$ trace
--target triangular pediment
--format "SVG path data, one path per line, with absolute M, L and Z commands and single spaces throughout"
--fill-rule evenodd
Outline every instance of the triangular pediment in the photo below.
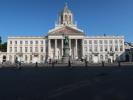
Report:
M 62 34 L 69 35 L 83 35 L 85 34 L 77 29 L 72 28 L 67 26 L 63 27 L 62 27 L 53 31 L 48 33 L 48 35 L 64 35 Z

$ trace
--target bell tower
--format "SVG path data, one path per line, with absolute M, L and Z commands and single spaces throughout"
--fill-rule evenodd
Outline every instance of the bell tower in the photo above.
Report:
M 69 9 L 68 10 L 68 6 L 67 3 L 66 3 L 63 10 L 60 12 L 59 16 L 58 25 L 67 26 L 73 26 L 74 25 L 73 22 L 73 15 Z

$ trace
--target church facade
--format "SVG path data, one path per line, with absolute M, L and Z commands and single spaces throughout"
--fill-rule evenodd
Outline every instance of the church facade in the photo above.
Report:
M 75 23 L 74 25 L 74 20 L 72 12 L 69 10 L 67 5 L 65 5 L 64 9 L 60 12 L 58 22 L 53 29 L 49 30 L 47 36 L 39 37 L 8 37 L 7 46 L 6 61 L 8 61 L 12 63 L 14 63 L 17 58 L 18 61 L 22 61 L 25 63 L 33 63 L 37 62 L 39 63 L 43 63 L 50 60 L 61 60 L 63 56 L 64 40 L 64 36 L 68 36 L 69 38 L 69 55 L 72 60 L 78 60 L 85 59 L 89 62 L 94 63 L 98 63 L 103 61 L 108 62 L 113 62 L 119 60 L 124 60 L 124 51 L 125 53 L 124 44 L 124 36 L 86 36 L 83 30 L 79 29 Z

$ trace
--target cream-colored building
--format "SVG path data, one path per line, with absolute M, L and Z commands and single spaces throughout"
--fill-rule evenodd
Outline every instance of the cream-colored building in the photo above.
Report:
M 33 63 L 37 62 L 39 63 L 43 63 L 49 60 L 49 59 L 60 60 L 62 59 L 63 55 L 63 50 L 64 44 L 63 46 L 64 36 L 67 35 L 68 36 L 70 40 L 69 42 L 70 54 L 69 54 L 72 60 L 82 59 L 86 59 L 90 62 L 97 63 L 102 61 L 111 62 L 118 60 L 122 60 L 126 59 L 124 57 L 125 48 L 124 50 L 124 36 L 86 36 L 83 30 L 79 29 L 75 23 L 74 24 L 74 20 L 72 12 L 68 9 L 67 5 L 65 5 L 64 9 L 60 12 L 58 22 L 53 29 L 49 30 L 47 36 L 37 37 L 8 37 L 7 54 L 7 58 L 6 60 L 11 62 L 14 63 L 16 58 L 19 61 L 23 61 L 26 63 Z

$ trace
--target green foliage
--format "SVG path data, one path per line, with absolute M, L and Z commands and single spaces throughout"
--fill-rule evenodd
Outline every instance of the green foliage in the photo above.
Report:
M 1 42 L 0 46 L 0 51 L 5 52 L 7 51 L 7 42 L 6 42 L 2 44 Z

